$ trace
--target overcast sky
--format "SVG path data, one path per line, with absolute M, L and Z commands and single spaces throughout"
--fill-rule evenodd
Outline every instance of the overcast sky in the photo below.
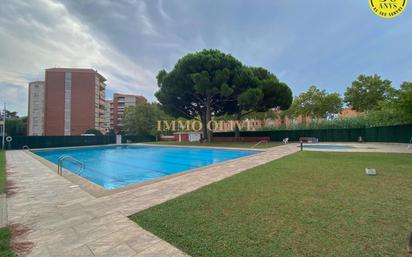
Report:
M 155 77 L 160 68 L 170 70 L 178 59 L 185 54 L 207 48 L 215 48 L 231 54 L 247 65 L 261 66 L 267 68 L 290 86 L 295 96 L 313 84 L 330 91 L 342 93 L 359 74 L 380 74 L 386 79 L 390 79 L 397 88 L 402 81 L 412 81 L 412 6 L 408 6 L 404 13 L 393 19 L 383 19 L 373 14 L 368 5 L 368 0 L 315 0 L 311 1 L 293 0 L 162 0 L 93 0 L 2 0 L 0 8 L 0 104 L 6 101 L 10 110 L 16 110 L 22 115 L 27 113 L 27 85 L 29 81 L 44 80 L 44 69 L 52 67 L 83 67 L 96 69 L 108 79 L 107 99 L 115 92 L 140 94 L 152 101 L 157 87 Z

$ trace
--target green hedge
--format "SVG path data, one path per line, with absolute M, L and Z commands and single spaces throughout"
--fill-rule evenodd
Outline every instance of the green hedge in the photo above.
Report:
M 387 126 L 381 127 L 361 128 L 339 129 L 314 129 L 292 130 L 253 131 L 241 131 L 239 136 L 246 137 L 270 137 L 271 141 L 280 141 L 284 138 L 288 137 L 290 141 L 298 141 L 300 137 L 314 137 L 318 138 L 320 142 L 355 142 L 360 135 L 366 142 L 383 142 L 406 143 L 410 142 L 412 135 L 412 124 L 407 125 Z M 214 133 L 214 137 L 233 137 L 235 132 L 222 132 L 220 133 Z

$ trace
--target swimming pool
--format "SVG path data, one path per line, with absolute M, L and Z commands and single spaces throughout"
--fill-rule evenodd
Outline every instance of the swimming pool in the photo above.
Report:
M 328 145 L 303 145 L 303 148 L 306 149 L 312 149 L 329 150 L 349 150 L 354 148 L 350 146 Z
M 178 173 L 221 162 L 254 154 L 257 151 L 252 151 L 244 150 L 240 151 L 236 150 L 180 147 L 142 146 L 108 146 L 106 147 L 89 147 L 65 149 L 39 150 L 33 150 L 34 153 L 53 163 L 57 164 L 58 158 L 63 155 L 67 155 L 71 156 L 85 164 L 85 168 L 79 175 L 109 190 L 118 188 Z M 69 161 L 63 161 L 63 167 L 76 174 L 79 169 L 77 165 Z

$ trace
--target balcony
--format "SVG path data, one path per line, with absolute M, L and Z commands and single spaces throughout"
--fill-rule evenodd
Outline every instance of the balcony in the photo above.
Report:
M 99 85 L 100 92 L 101 91 L 105 90 L 106 86 L 106 84 L 101 82 L 97 85 Z

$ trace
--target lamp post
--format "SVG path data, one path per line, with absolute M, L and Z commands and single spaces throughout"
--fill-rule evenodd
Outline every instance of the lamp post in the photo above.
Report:
M 5 148 L 5 136 L 6 120 L 6 103 L 4 103 L 3 116 L 2 131 L 2 150 L 6 149 Z

